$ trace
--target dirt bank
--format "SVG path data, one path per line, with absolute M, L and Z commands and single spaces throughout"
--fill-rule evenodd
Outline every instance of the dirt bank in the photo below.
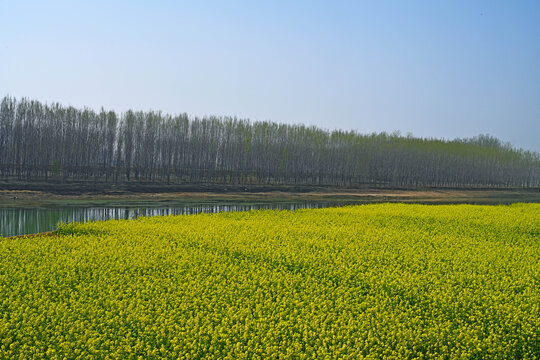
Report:
M 83 192 L 79 194 L 62 194 L 54 192 L 27 190 L 0 190 L 0 207 L 51 205 L 68 205 L 74 203 L 91 204 L 95 202 L 100 204 L 126 202 L 124 203 L 138 202 L 249 202 L 304 201 L 308 202 L 323 201 L 338 201 L 365 202 L 392 201 L 432 203 L 502 203 L 525 202 L 540 202 L 540 190 L 379 190 L 353 190 L 315 189 L 314 191 L 304 192 L 285 191 L 237 192 L 213 192 L 205 191 L 195 192 L 191 191 L 179 192 L 142 193 L 125 191 L 91 192 Z

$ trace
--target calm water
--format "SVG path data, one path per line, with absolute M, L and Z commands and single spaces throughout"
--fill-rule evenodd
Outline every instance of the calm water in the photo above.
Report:
M 0 208 L 0 235 L 9 236 L 29 234 L 55 230 L 55 226 L 60 222 L 83 222 L 114 219 L 134 219 L 141 216 L 175 215 L 222 212 L 227 211 L 245 211 L 261 209 L 275 209 L 290 210 L 326 207 L 339 204 L 322 203 L 272 204 L 259 204 L 197 205 L 162 207 L 57 207 L 43 208 Z

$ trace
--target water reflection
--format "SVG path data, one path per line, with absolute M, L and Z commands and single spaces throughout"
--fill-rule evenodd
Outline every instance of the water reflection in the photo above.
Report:
M 261 209 L 273 209 L 292 210 L 333 206 L 337 204 L 323 203 L 274 204 L 257 204 L 199 205 L 164 207 L 64 207 L 40 208 L 0 208 L 0 235 L 9 236 L 29 234 L 54 230 L 57 223 L 62 222 L 83 222 L 114 219 L 134 219 L 141 216 L 172 215 L 179 215 L 236 211 L 245 211 Z

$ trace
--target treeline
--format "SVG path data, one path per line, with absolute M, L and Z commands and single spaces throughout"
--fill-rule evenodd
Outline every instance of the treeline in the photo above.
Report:
M 90 181 L 116 183 L 150 182 L 155 183 L 290 184 L 349 186 L 413 187 L 540 187 L 540 157 L 538 153 L 515 149 L 493 137 L 481 135 L 474 138 L 449 141 L 408 137 L 385 133 L 364 135 L 351 131 L 331 131 L 300 125 L 288 125 L 269 122 L 254 122 L 228 117 L 192 118 L 185 114 L 172 116 L 153 111 L 147 112 L 128 111 L 120 115 L 110 111 L 95 112 L 89 109 L 79 109 L 24 99 L 18 100 L 6 96 L 1 102 L 0 117 L 0 178 L 4 180 L 47 181 Z

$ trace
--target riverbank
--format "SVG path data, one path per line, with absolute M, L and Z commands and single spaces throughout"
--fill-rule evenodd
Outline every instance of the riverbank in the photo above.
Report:
M 518 202 L 540 203 L 540 190 L 455 190 L 451 189 L 437 190 L 395 190 L 373 189 L 358 190 L 346 189 L 330 189 L 318 188 L 311 191 L 261 191 L 227 192 L 204 191 L 164 192 L 140 192 L 122 191 L 82 192 L 77 194 L 30 190 L 0 190 L 0 207 L 67 206 L 95 206 L 117 204 L 135 205 L 139 204 L 154 205 L 166 205 L 170 203 L 195 203 L 199 204 L 228 203 L 292 202 L 356 202 L 360 203 L 379 202 L 396 202 L 446 204 L 456 203 L 491 204 L 506 204 Z

